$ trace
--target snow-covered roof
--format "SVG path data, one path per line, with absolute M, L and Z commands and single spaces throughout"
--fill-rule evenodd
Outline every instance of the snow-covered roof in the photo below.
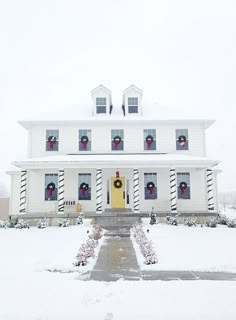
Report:
M 51 111 L 28 114 L 21 119 L 19 122 L 24 128 L 28 129 L 32 126 L 37 125 L 63 125 L 81 124 L 82 121 L 85 125 L 89 123 L 92 125 L 104 123 L 125 123 L 129 124 L 133 123 L 137 124 L 154 123 L 158 125 L 167 124 L 167 123 L 189 125 L 193 124 L 200 125 L 204 128 L 207 128 L 212 125 L 215 121 L 211 119 L 204 119 L 205 117 L 200 117 L 193 114 L 193 111 L 180 110 L 176 108 L 165 106 L 155 103 L 150 104 L 146 103 L 142 103 L 142 116 L 140 117 L 129 115 L 129 117 L 124 116 L 122 108 L 122 102 L 114 104 L 111 114 L 100 114 L 93 116 L 92 113 L 92 104 L 74 105 L 63 108 L 52 109 Z
M 197 167 L 202 168 L 216 166 L 220 161 L 201 157 L 197 157 L 181 154 L 146 153 L 137 154 L 117 153 L 111 154 L 95 154 L 91 153 L 81 154 L 76 154 L 58 155 L 35 158 L 27 159 L 29 160 L 15 161 L 13 164 L 18 167 L 26 169 L 41 168 L 82 168 L 120 168 L 124 167 L 129 168 L 134 168 L 136 165 L 138 168 L 153 167 L 172 167 L 170 166 L 179 167 Z

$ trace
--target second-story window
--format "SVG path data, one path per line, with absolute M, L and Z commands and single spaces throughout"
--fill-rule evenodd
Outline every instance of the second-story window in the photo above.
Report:
M 48 129 L 47 131 L 46 129 L 46 151 L 58 151 L 59 141 L 59 130 L 55 129 L 57 130 L 52 129 Z
M 84 129 L 80 129 L 79 132 L 79 151 L 91 151 L 91 130 Z
M 189 129 L 176 129 L 176 150 L 188 150 L 189 148 L 188 130 Z
M 145 129 L 143 130 L 144 136 L 144 150 L 156 150 L 156 129 Z
M 111 150 L 116 151 L 124 150 L 124 130 L 122 129 L 112 129 L 111 132 Z
M 106 113 L 106 97 L 96 97 L 96 113 L 98 114 L 102 113 Z
M 138 113 L 138 97 L 128 97 L 128 113 Z

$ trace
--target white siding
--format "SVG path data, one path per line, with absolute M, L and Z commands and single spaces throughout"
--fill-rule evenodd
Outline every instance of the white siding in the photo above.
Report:
M 125 123 L 116 124 L 112 126 L 108 123 L 104 123 L 104 125 L 96 125 L 94 124 L 90 126 L 86 125 L 82 126 L 57 126 L 59 127 L 51 126 L 37 126 L 33 127 L 29 136 L 29 153 L 31 157 L 39 157 L 60 154 L 77 153 L 79 149 L 78 144 L 78 129 L 91 129 L 92 142 L 91 143 L 92 147 L 91 152 L 111 152 L 111 129 L 124 129 L 124 152 L 132 152 L 140 153 L 144 151 L 143 142 L 143 129 L 156 129 L 157 147 L 157 152 L 168 153 L 183 153 L 195 156 L 205 156 L 205 132 L 200 126 L 188 126 L 189 144 L 189 150 L 183 151 L 180 150 L 176 151 L 176 143 L 175 128 L 186 128 L 186 125 L 182 126 L 181 125 L 175 126 L 166 126 L 162 125 L 156 126 L 154 124 L 150 125 L 135 126 L 135 124 L 127 126 Z M 45 151 L 46 137 L 46 129 L 59 129 L 59 151 Z

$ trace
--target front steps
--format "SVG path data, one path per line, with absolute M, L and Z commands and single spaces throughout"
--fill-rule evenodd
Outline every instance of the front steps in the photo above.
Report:
M 107 230 L 106 236 L 107 235 L 112 236 L 129 237 L 130 235 L 130 230 L 133 225 L 137 222 L 140 221 L 141 217 L 140 216 L 136 214 L 136 216 L 131 210 L 123 209 L 108 209 L 110 210 L 105 210 L 105 212 L 100 215 L 93 216 L 92 223 L 100 225 L 103 229 Z

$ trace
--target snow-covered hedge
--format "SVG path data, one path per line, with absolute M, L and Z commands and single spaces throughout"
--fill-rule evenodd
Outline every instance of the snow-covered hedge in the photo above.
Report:
M 102 228 L 98 225 L 94 225 L 93 228 L 92 232 L 89 236 L 89 238 L 86 242 L 82 244 L 76 257 L 76 261 L 77 260 L 74 264 L 76 266 L 84 266 L 88 263 L 88 259 L 95 256 L 95 248 L 96 248 L 98 244 L 98 240 L 102 237 Z
M 148 240 L 146 235 L 144 231 L 143 232 L 143 227 L 141 223 L 137 223 L 132 227 L 131 231 L 133 236 L 138 244 L 142 254 L 144 256 L 145 260 L 144 264 L 154 264 L 158 262 L 157 256 L 153 247 L 153 246 L 152 242 Z

